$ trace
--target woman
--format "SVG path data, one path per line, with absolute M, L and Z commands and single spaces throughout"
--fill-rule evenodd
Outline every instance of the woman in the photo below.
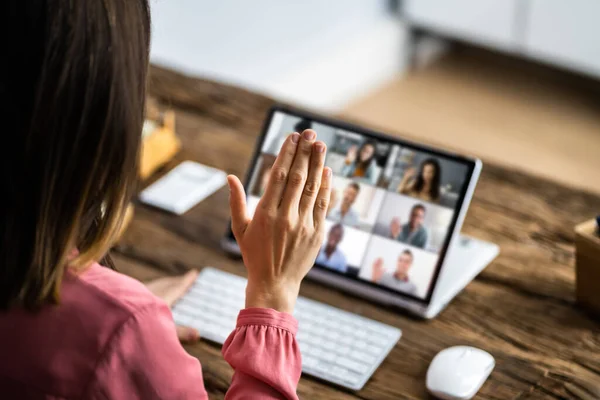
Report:
M 377 183 L 377 176 L 375 164 L 375 147 L 373 143 L 369 142 L 365 142 L 358 148 L 355 146 L 351 146 L 348 150 L 346 157 L 344 166 L 341 173 L 344 177 L 353 178 L 358 178 L 365 181 L 365 182 L 373 185 Z
M 1 120 L 12 141 L 0 162 L 3 190 L 0 216 L 0 397 L 10 399 L 207 399 L 200 363 L 181 348 L 168 306 L 140 283 L 99 265 L 118 232 L 134 186 L 142 130 L 150 32 L 150 14 L 146 0 L 55 1 L 4 0 L 0 6 L 3 34 L 0 39 L 4 60 L 0 74 Z M 295 338 L 297 322 L 291 315 L 301 282 L 314 261 L 323 238 L 323 224 L 328 205 L 331 169 L 324 169 L 325 143 L 316 142 L 314 130 L 288 136 L 274 167 L 275 172 L 252 220 L 247 218 L 244 188 L 236 177 L 228 176 L 233 231 L 240 246 L 247 271 L 246 308 L 240 312 L 236 327 L 223 347 L 223 355 L 235 371 L 227 399 L 296 399 L 296 388 L 301 372 L 301 357 Z M 152 285 L 152 291 L 163 294 L 168 285 Z M 185 285 L 196 277 L 187 274 Z
M 415 178 L 415 168 L 408 168 L 405 172 L 398 188 L 399 193 L 407 195 L 431 202 L 435 203 L 439 203 L 440 199 L 440 189 L 441 169 L 437 160 L 432 158 L 428 158 L 421 163 L 418 174 Z

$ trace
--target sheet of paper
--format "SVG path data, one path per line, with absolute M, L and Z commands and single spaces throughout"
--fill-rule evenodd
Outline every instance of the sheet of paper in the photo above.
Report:
M 184 161 L 162 178 L 145 189 L 140 195 L 140 199 L 143 203 L 180 215 L 186 212 L 194 206 L 226 184 L 226 172 L 216 169 L 191 161 Z

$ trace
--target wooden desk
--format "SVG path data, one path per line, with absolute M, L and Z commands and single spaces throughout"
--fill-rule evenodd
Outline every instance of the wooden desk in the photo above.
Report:
M 600 383 L 600 322 L 574 306 L 574 226 L 600 210 L 600 198 L 521 173 L 486 164 L 464 227 L 466 233 L 497 243 L 501 248 L 500 256 L 433 321 L 419 320 L 352 297 L 310 281 L 304 281 L 301 295 L 401 328 L 404 336 L 363 390 L 357 393 L 345 392 L 309 377 L 303 377 L 298 388 L 300 397 L 306 399 L 428 399 L 424 384 L 429 362 L 438 351 L 451 345 L 465 344 L 484 348 L 496 357 L 497 366 L 477 398 L 485 399 L 546 399 L 575 398 L 566 388 L 573 374 Z M 177 110 L 177 127 L 184 149 L 170 167 L 185 159 L 195 160 L 243 176 L 245 172 L 266 111 L 274 103 L 267 98 L 239 89 L 214 83 L 186 78 L 171 72 L 154 68 L 152 72 L 151 93 Z M 114 260 L 121 271 L 143 280 L 211 265 L 242 275 L 246 273 L 241 262 L 226 256 L 218 246 L 228 223 L 228 192 L 225 187 L 180 218 L 138 205 L 133 222 L 114 252 Z M 201 360 L 207 388 L 212 398 L 223 398 L 233 371 L 221 358 L 220 347 L 204 342 L 186 348 Z

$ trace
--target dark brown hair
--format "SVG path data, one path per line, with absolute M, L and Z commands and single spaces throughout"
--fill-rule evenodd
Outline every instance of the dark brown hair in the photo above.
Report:
M 356 164 L 357 168 L 361 168 L 365 171 L 367 171 L 371 164 L 371 163 L 375 158 L 375 153 L 376 147 L 374 142 L 368 141 L 363 143 L 360 147 L 358 151 L 356 162 Z M 361 156 L 360 155 L 363 149 L 368 146 L 371 146 L 373 149 L 373 154 L 366 160 L 365 161 L 361 160 Z
M 0 5 L 0 49 L 3 59 L 0 65 L 0 120 L 4 134 L 3 152 L 0 163 L 0 181 L 3 205 L 0 209 L 0 310 L 19 305 L 32 310 L 46 303 L 58 303 L 60 285 L 67 266 L 79 269 L 104 256 L 117 234 L 136 179 L 138 154 L 143 120 L 150 34 L 150 14 L 147 0 L 103 0 L 83 1 L 61 0 L 3 0 Z
M 360 186 L 359 184 L 355 182 L 352 182 L 347 186 L 350 187 L 356 190 L 357 194 L 360 192 Z
M 405 254 L 411 257 L 412 260 L 414 258 L 413 253 L 408 249 L 406 249 L 401 252 L 401 256 L 403 254 Z
M 426 208 L 423 204 L 417 203 L 419 204 L 415 204 L 411 209 L 411 213 L 415 211 L 416 210 L 422 210 L 425 214 L 426 210 Z
M 439 163 L 436 159 L 432 158 L 428 158 L 421 163 L 414 187 L 414 189 L 418 194 L 422 191 L 425 184 L 424 178 L 423 178 L 425 166 L 430 165 L 434 168 L 434 173 L 429 191 L 429 195 L 433 201 L 439 200 L 440 194 L 441 168 Z

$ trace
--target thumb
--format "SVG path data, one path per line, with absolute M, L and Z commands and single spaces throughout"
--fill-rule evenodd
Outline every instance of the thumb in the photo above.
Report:
M 230 191 L 230 209 L 232 221 L 232 230 L 237 240 L 239 240 L 245 231 L 249 221 L 247 214 L 246 198 L 243 186 L 239 179 L 233 175 L 228 175 L 227 180 Z

